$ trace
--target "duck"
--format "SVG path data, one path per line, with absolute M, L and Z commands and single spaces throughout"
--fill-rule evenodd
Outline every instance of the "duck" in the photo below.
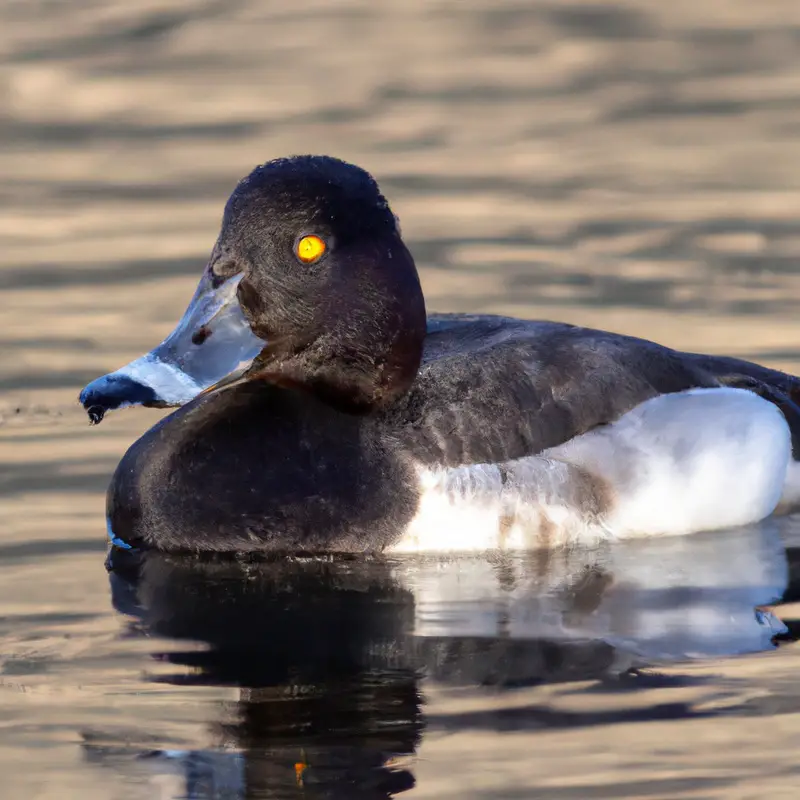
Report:
M 131 406 L 174 409 L 131 445 L 117 466 L 108 488 L 106 514 L 111 547 L 189 553 L 340 554 L 523 550 L 560 547 L 583 542 L 681 534 L 745 525 L 800 508 L 800 378 L 744 360 L 678 351 L 645 339 L 557 322 L 475 314 L 428 314 L 417 268 L 395 215 L 375 179 L 363 168 L 331 156 L 300 155 L 266 161 L 238 183 L 224 207 L 220 232 L 189 306 L 173 332 L 149 353 L 86 385 L 78 398 L 94 424 L 111 411 Z

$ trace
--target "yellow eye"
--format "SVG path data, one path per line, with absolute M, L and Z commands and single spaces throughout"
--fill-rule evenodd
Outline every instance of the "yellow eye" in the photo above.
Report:
M 309 235 L 301 238 L 296 244 L 295 251 L 298 258 L 302 263 L 309 264 L 315 262 L 326 252 L 326 244 L 321 238 L 315 235 Z

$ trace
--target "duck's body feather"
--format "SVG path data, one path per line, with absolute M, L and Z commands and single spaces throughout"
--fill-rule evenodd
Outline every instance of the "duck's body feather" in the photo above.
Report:
M 453 466 L 481 462 L 499 462 L 531 455 L 563 443 L 577 435 L 614 420 L 651 397 L 693 388 L 729 385 L 738 378 L 754 380 L 787 397 L 800 383 L 795 377 L 745 361 L 684 353 L 638 338 L 554 322 L 530 321 L 491 316 L 436 315 L 430 318 L 421 369 L 408 395 L 386 414 L 393 424 L 401 429 L 405 446 L 424 464 Z
M 683 354 L 644 340 L 551 322 L 527 322 L 503 317 L 432 316 L 420 371 L 409 393 L 381 414 L 361 416 L 337 411 L 304 392 L 252 380 L 204 394 L 166 418 L 131 447 L 118 468 L 110 494 L 109 514 L 115 534 L 124 541 L 187 550 L 376 551 L 388 549 L 477 549 L 504 545 L 515 549 L 574 540 L 591 527 L 603 531 L 600 518 L 618 509 L 617 487 L 606 479 L 621 458 L 636 470 L 658 452 L 609 453 L 605 463 L 565 467 L 562 460 L 528 459 L 615 421 L 652 398 L 698 387 L 719 387 L 719 378 L 740 375 L 768 382 L 777 391 L 790 391 L 798 383 L 793 377 L 745 362 Z M 713 423 L 720 410 L 730 415 L 730 407 L 710 405 L 685 419 L 684 434 L 693 439 L 699 422 Z M 751 402 L 738 419 L 744 423 L 761 403 L 768 418 L 781 417 L 773 405 L 748 392 Z M 725 450 L 718 436 L 707 447 L 734 460 L 739 450 Z M 742 472 L 757 455 L 751 452 L 730 470 Z M 555 507 L 568 509 L 569 523 L 551 511 Z M 511 521 L 529 531 L 509 536 Z M 486 522 L 490 512 L 484 540 L 473 531 Z M 775 437 L 761 437 L 767 450 L 774 447 Z M 502 502 L 499 494 L 510 473 L 512 477 Z M 541 516 L 518 513 L 526 505 Z M 432 498 L 439 511 L 427 514 Z M 669 413 L 681 416 L 677 403 Z

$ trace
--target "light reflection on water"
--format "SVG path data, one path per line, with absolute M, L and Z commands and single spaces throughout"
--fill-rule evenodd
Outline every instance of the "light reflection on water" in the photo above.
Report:
M 161 0 L 157 3 L 30 0 L 0 4 L 3 118 L 0 128 L 0 286 L 0 797 L 26 800 L 273 796 L 463 798 L 777 797 L 795 794 L 800 737 L 800 647 L 787 643 L 799 628 L 797 521 L 771 524 L 747 531 L 557 555 L 493 560 L 206 566 L 154 558 L 136 582 L 127 569 L 110 580 L 104 569 L 103 491 L 122 453 L 158 416 L 150 412 L 122 414 L 91 433 L 74 399 L 81 385 L 149 350 L 169 332 L 185 307 L 215 238 L 223 203 L 236 180 L 264 159 L 293 152 L 328 152 L 373 170 L 401 219 L 431 310 L 508 313 L 608 328 L 688 349 L 740 355 L 800 373 L 800 223 L 799 5 L 796 0 L 674 0 L 387 2 Z M 786 582 L 780 613 L 791 629 L 784 634 L 766 608 Z
M 79 685 L 100 666 L 106 702 L 121 694 L 121 711 L 148 697 L 169 699 L 163 708 L 154 707 L 138 726 L 126 713 L 109 724 L 95 711 L 73 720 L 87 767 L 164 798 L 263 797 L 290 796 L 301 787 L 306 797 L 383 798 L 414 787 L 414 763 L 426 736 L 459 728 L 458 718 L 440 717 L 423 699 L 434 688 L 481 687 L 514 692 L 526 687 L 562 684 L 590 692 L 596 681 L 630 691 L 660 679 L 646 667 L 771 649 L 786 629 L 765 607 L 785 596 L 791 574 L 778 520 L 740 530 L 556 552 L 463 558 L 317 559 L 266 561 L 203 559 L 113 551 L 109 580 L 117 630 L 96 663 L 62 663 L 65 684 Z M 599 715 L 604 724 L 696 716 L 690 704 L 656 704 L 631 709 L 624 703 Z M 513 725 L 542 729 L 598 725 L 598 712 L 565 714 L 543 709 L 523 710 Z M 197 722 L 196 703 L 204 706 L 201 747 L 168 727 Z M 120 685 L 110 683 L 116 660 L 136 660 L 136 678 Z M 29 663 L 27 680 L 38 671 Z M 467 713 L 464 729 L 475 724 Z M 53 735 L 42 727 L 39 738 Z

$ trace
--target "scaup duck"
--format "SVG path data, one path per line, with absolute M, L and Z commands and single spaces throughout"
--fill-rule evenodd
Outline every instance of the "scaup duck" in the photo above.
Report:
M 79 399 L 95 423 L 109 410 L 131 405 L 177 407 L 129 448 L 114 474 L 108 493 L 109 534 L 116 546 L 174 551 L 266 551 L 290 553 L 523 549 L 604 538 L 683 533 L 749 523 L 797 505 L 800 499 L 799 440 L 798 378 L 737 359 L 682 353 L 642 339 L 564 324 L 489 316 L 427 315 L 417 271 L 395 217 L 374 179 L 365 170 L 329 156 L 299 156 L 265 162 L 239 183 L 225 206 L 220 233 L 191 304 L 174 332 L 150 353 L 86 386 Z

